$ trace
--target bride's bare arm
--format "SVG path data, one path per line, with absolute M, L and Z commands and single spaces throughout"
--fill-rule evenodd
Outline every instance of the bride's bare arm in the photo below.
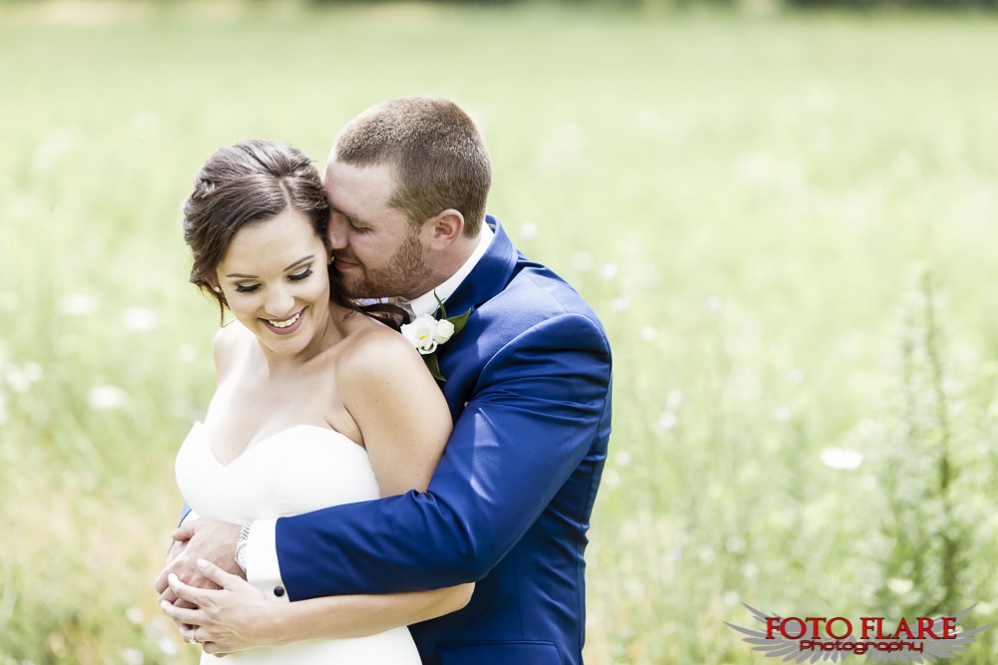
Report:
M 286 603 L 273 603 L 243 580 L 209 564 L 200 572 L 224 588 L 217 590 L 196 589 L 171 578 L 169 587 L 180 597 L 199 607 L 195 610 L 164 606 L 164 611 L 176 621 L 200 627 L 197 631 L 187 630 L 183 636 L 203 642 L 207 653 L 222 654 L 254 647 L 284 645 L 303 640 L 323 638 L 334 639 L 360 637 L 441 616 L 466 606 L 474 587 L 473 583 L 435 590 L 389 594 L 336 596 Z M 359 333 L 335 370 L 345 398 L 344 404 L 360 431 L 383 496 L 426 490 L 452 429 L 449 410 L 441 392 L 416 351 L 400 334 L 379 327 Z
M 308 639 L 338 639 L 363 637 L 401 626 L 441 616 L 463 607 L 470 598 L 474 585 L 469 584 L 437 590 L 378 595 L 355 595 L 326 597 L 288 603 L 277 603 L 267 600 L 262 593 L 241 578 L 227 573 L 209 561 L 200 566 L 203 575 L 219 585 L 222 589 L 204 589 L 186 585 L 173 575 L 169 580 L 170 587 L 177 596 L 199 609 L 187 609 L 163 602 L 163 611 L 178 623 L 197 627 L 196 633 L 190 626 L 181 631 L 184 639 L 200 641 L 207 653 L 219 655 L 262 646 L 281 646 Z
M 426 490 L 452 429 L 450 413 L 442 393 L 418 353 L 405 338 L 391 330 L 379 327 L 360 334 L 337 367 L 338 381 L 343 388 L 344 405 L 360 430 L 383 496 L 403 494 L 413 489 L 422 492 Z

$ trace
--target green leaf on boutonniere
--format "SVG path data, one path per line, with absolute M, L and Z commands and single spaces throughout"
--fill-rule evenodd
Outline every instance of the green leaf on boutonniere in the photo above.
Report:
M 433 378 L 444 383 L 446 380 L 442 375 L 439 367 L 439 363 L 435 352 L 431 354 L 423 355 L 422 357 Z

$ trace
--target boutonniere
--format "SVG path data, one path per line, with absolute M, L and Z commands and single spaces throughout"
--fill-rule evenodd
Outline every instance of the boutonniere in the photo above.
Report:
M 418 317 L 410 323 L 401 326 L 401 334 L 412 343 L 422 357 L 433 377 L 442 382 L 446 380 L 441 374 L 436 353 L 438 346 L 447 342 L 455 334 L 462 330 L 472 310 L 470 309 L 463 314 L 455 317 L 448 317 L 442 302 L 434 291 L 441 317 L 439 319 L 427 314 Z

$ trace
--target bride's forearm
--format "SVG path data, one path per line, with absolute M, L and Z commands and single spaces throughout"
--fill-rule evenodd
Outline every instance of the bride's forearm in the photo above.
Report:
M 436 590 L 374 595 L 351 595 L 326 597 L 294 602 L 268 607 L 267 625 L 263 630 L 273 636 L 271 644 L 284 645 L 308 639 L 339 639 L 363 637 L 386 631 L 393 628 L 423 621 L 444 615 L 464 607 L 470 599 L 475 584 L 470 583 Z

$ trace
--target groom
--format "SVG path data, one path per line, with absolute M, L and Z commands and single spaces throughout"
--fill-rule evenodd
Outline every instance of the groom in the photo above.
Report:
M 610 430 L 611 355 L 605 333 L 594 313 L 571 287 L 545 267 L 520 255 L 498 221 L 484 213 L 492 169 L 485 142 L 470 119 L 453 102 L 416 97 L 390 100 L 359 115 L 340 133 L 326 168 L 326 187 L 333 211 L 329 230 L 335 269 L 349 295 L 359 298 L 403 297 L 416 315 L 437 314 L 437 297 L 444 301 L 449 316 L 471 312 L 464 328 L 437 349 L 443 389 L 456 426 L 427 490 L 239 527 L 205 520 L 191 520 L 174 536 L 188 544 L 172 557 L 156 586 L 169 599 L 165 573 L 172 571 L 196 584 L 202 579 L 193 564 L 200 556 L 233 572 L 237 558 L 251 581 L 267 580 L 273 595 L 299 599 L 342 594 L 394 592 L 444 587 L 472 581 L 477 583 L 470 603 L 458 612 L 409 627 L 426 665 L 579 665 L 585 636 L 584 556 L 589 520 L 604 464 Z

